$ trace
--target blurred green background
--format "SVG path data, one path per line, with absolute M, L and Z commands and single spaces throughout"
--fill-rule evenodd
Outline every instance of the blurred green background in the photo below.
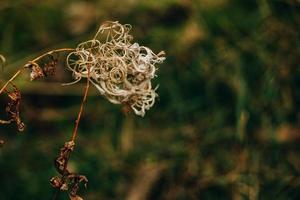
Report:
M 88 188 L 79 190 L 85 200 L 142 200 L 251 199 L 300 199 L 300 88 L 300 70 L 299 66 L 300 50 L 300 0 L 113 0 L 109 1 L 45 0 L 0 0 L 0 52 L 8 61 L 0 76 L 5 81 L 21 66 L 35 56 L 54 48 L 74 47 L 80 42 L 91 38 L 101 23 L 108 20 L 115 20 L 133 25 L 132 34 L 141 45 L 149 46 L 154 52 L 165 51 L 167 59 L 160 67 L 154 84 L 159 84 L 159 97 L 154 107 L 142 118 L 130 114 L 126 116 L 121 112 L 121 107 L 110 103 L 93 89 L 90 93 L 79 129 L 77 146 L 71 157 L 70 166 L 72 170 L 87 176 L 89 180 Z M 55 192 L 49 183 L 50 178 L 57 174 L 53 166 L 53 160 L 64 142 L 70 139 L 85 83 L 64 87 L 59 84 L 67 79 L 62 62 L 60 72 L 55 79 L 33 82 L 29 81 L 29 72 L 15 81 L 23 95 L 21 115 L 27 126 L 23 134 L 18 132 L 14 124 L 0 127 L 1 138 L 5 140 L 5 144 L 0 150 L 0 200 L 50 199 Z M 5 101 L 1 99 L 1 112 L 5 111 Z M 68 199 L 67 194 L 61 194 L 59 199 Z

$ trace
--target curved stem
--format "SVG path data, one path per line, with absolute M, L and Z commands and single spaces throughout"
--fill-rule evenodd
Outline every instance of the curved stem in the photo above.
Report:
M 34 63 L 38 61 L 40 59 L 47 55 L 52 54 L 57 52 L 66 51 L 72 51 L 75 49 L 73 48 L 62 48 L 60 49 L 56 49 L 43 54 L 28 62 L 26 63 L 30 63 L 30 62 Z M 26 64 L 16 72 L 2 87 L 0 91 L 0 95 L 3 92 L 10 82 L 11 83 L 22 71 L 22 70 L 26 68 Z
M 73 48 L 60 48 L 62 49 L 58 49 L 52 50 L 41 55 L 32 60 L 31 62 L 35 62 L 42 58 L 43 57 L 47 55 L 63 51 L 72 51 L 76 49 Z
M 9 83 L 10 83 L 21 73 L 24 68 L 19 69 L 6 83 L 2 86 L 2 87 L 0 91 L 0 94 L 5 90 Z

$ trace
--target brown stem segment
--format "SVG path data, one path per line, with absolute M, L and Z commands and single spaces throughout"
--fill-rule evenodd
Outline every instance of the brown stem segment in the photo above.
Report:
M 90 72 L 88 68 L 88 74 L 87 81 L 85 89 L 83 98 L 81 104 L 79 112 L 77 118 L 75 122 L 75 126 L 72 134 L 71 140 L 74 142 L 75 142 L 77 134 L 79 124 L 83 110 L 84 104 L 86 101 L 87 97 L 90 84 L 89 78 L 90 76 Z
M 82 113 L 83 113 L 83 109 L 85 102 L 86 102 L 89 89 L 90 85 L 90 75 L 89 66 L 88 68 L 88 73 L 86 86 L 84 92 L 84 94 L 79 111 L 77 117 L 76 121 L 75 122 L 75 126 L 71 137 L 71 141 L 75 142 L 78 130 L 78 128 Z M 60 189 L 57 189 L 56 193 L 54 195 L 53 200 L 57 200 L 58 197 L 61 191 Z M 68 159 L 67 157 L 66 161 L 63 172 L 64 170 L 64 173 L 67 169 L 68 162 L 70 158 L 70 154 L 68 154 Z
M 0 94 L 5 90 L 9 83 L 10 83 L 22 72 L 23 68 L 20 69 L 6 82 L 3 86 L 0 91 Z
M 60 48 L 62 49 L 58 49 L 52 50 L 41 55 L 32 60 L 31 62 L 35 62 L 42 58 L 43 57 L 47 55 L 59 52 L 66 51 L 74 51 L 74 48 Z

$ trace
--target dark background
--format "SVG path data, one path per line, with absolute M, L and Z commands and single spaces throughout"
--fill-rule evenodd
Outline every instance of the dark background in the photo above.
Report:
M 300 160 L 299 156 L 300 126 L 300 70 L 299 66 L 300 50 L 300 2 L 296 0 L 127 0 L 96 1 L 43 0 L 0 0 L 0 53 L 6 57 L 7 63 L 0 75 L 2 80 L 8 80 L 17 69 L 33 58 L 51 49 L 65 47 L 75 47 L 78 43 L 92 38 L 99 25 L 108 20 L 117 20 L 123 24 L 128 23 L 133 26 L 131 34 L 138 43 L 150 47 L 154 52 L 165 51 L 167 60 L 159 66 L 158 76 L 154 82 L 159 85 L 157 102 L 143 119 L 132 114 L 125 117 L 120 106 L 111 104 L 93 88 L 90 92 L 79 129 L 78 141 L 70 162 L 71 169 L 88 177 L 89 181 L 88 188 L 79 191 L 85 199 L 92 200 L 110 199 L 119 200 L 148 200 L 241 199 L 300 199 Z M 21 117 L 27 125 L 24 133 L 18 133 L 14 124 L 0 127 L 1 138 L 6 142 L 0 150 L 0 200 L 42 199 L 50 199 L 55 192 L 49 183 L 50 177 L 57 175 L 53 165 L 53 160 L 62 145 L 70 139 L 84 87 L 84 82 L 63 88 L 60 83 L 69 80 L 70 76 L 65 69 L 62 55 L 60 71 L 55 78 L 42 81 L 29 82 L 29 72 L 24 74 L 15 81 L 22 93 Z M 1 99 L 1 113 L 5 108 L 5 98 Z M 59 199 L 68 199 L 67 194 L 61 194 Z

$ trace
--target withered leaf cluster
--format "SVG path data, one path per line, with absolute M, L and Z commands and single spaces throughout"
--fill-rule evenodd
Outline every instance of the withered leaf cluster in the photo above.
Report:
M 58 57 L 54 58 L 54 56 L 50 54 L 49 53 L 49 57 L 50 61 L 43 64 L 43 67 L 42 67 L 36 62 L 31 61 L 26 65 L 26 69 L 27 68 L 31 69 L 30 77 L 31 81 L 35 80 L 36 79 L 50 76 L 54 76 L 56 71 L 56 67 L 58 63 Z
M 5 109 L 6 113 L 9 115 L 9 119 L 7 120 L 0 120 L 0 123 L 3 124 L 10 124 L 11 122 L 15 122 L 17 126 L 19 131 L 23 131 L 25 127 L 25 125 L 20 118 L 20 110 L 21 94 L 16 85 L 15 85 L 11 83 L 12 88 L 12 92 L 7 89 L 4 90 L 4 91 L 7 95 L 9 99 L 9 100 Z
M 71 152 L 73 151 L 75 144 L 73 141 L 69 141 L 64 144 L 64 145 L 60 150 L 59 156 L 54 160 L 55 167 L 57 171 L 60 175 L 55 177 L 51 178 L 50 182 L 53 187 L 58 189 L 62 191 L 69 191 L 69 195 L 71 200 L 74 199 L 82 199 L 81 197 L 77 195 L 77 192 L 79 188 L 80 183 L 83 183 L 86 188 L 88 181 L 88 180 L 85 176 L 70 172 L 67 168 L 67 167 Z

